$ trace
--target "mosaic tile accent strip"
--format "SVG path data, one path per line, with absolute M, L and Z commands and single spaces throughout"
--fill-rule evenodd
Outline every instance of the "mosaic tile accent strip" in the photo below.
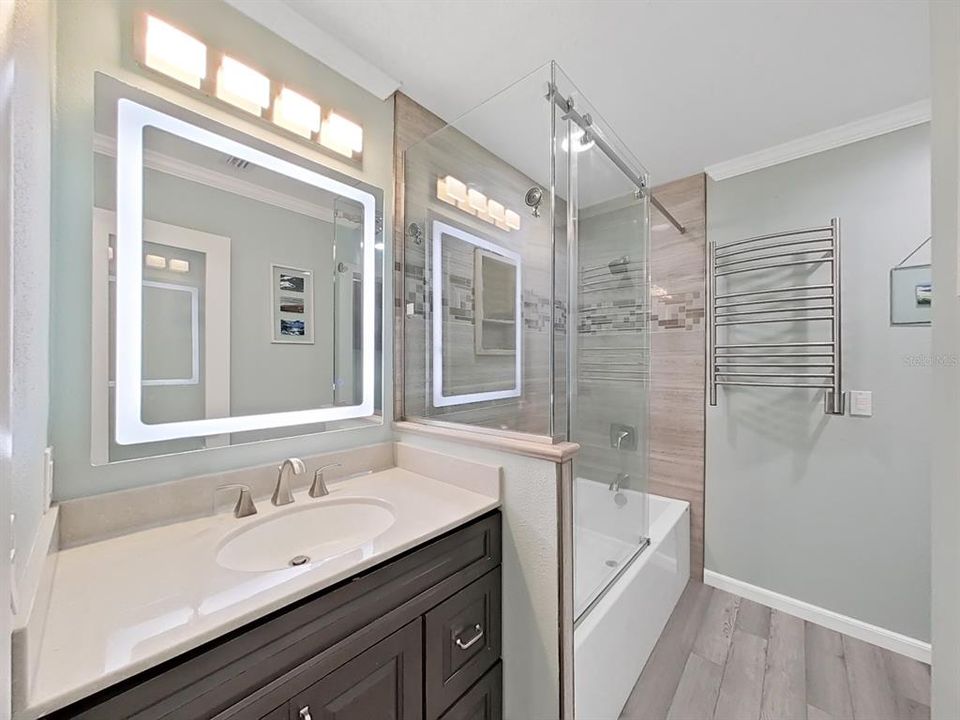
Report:
M 651 321 L 653 330 L 672 330 L 676 329 L 690 331 L 703 324 L 705 313 L 705 300 L 702 292 L 698 291 L 680 293 L 660 294 L 655 292 L 652 299 Z

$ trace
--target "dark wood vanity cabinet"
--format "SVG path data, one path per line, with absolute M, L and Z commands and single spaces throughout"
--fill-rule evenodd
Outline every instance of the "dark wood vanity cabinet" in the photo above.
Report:
M 501 519 L 496 511 L 357 576 L 198 649 L 54 714 L 57 718 L 165 720 L 217 719 L 225 720 L 499 720 L 502 714 L 501 635 Z

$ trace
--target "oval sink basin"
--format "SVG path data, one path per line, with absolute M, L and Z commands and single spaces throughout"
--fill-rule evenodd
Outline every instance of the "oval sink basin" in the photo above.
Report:
M 376 499 L 345 498 L 328 500 L 288 510 L 262 519 L 235 532 L 221 544 L 216 559 L 218 564 L 227 569 L 250 572 L 266 572 L 322 562 L 359 548 L 381 535 L 395 523 L 396 517 L 390 504 Z

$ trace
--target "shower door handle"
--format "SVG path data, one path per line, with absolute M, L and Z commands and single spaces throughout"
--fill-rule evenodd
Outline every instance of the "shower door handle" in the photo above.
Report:
M 482 639 L 484 632 L 480 624 L 476 624 L 473 628 L 475 632 L 475 636 L 468 641 L 464 642 L 462 636 L 458 636 L 455 640 L 456 645 L 462 650 L 466 650 L 474 645 Z

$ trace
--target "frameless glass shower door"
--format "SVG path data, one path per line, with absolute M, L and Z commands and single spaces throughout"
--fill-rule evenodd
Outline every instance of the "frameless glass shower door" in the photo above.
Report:
M 567 162 L 572 197 L 568 209 L 567 285 L 571 311 L 568 329 L 569 438 L 582 447 L 574 462 L 574 617 L 580 620 L 648 543 L 647 465 L 648 461 L 649 368 L 648 197 L 645 171 L 572 84 L 559 74 L 555 89 L 560 125 L 560 158 Z

